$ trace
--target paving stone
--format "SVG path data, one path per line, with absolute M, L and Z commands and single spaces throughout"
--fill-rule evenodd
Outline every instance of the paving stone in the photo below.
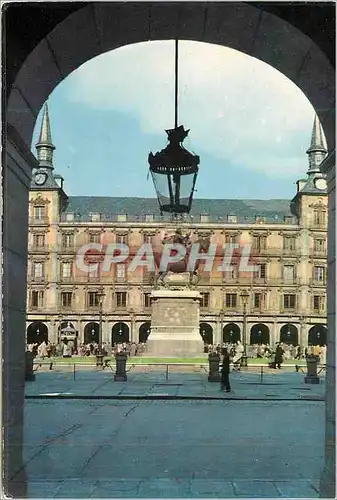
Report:
M 309 481 L 288 481 L 284 482 L 280 481 L 275 481 L 274 484 L 280 495 L 284 498 L 319 498 L 319 493 Z
M 233 484 L 236 495 L 239 497 L 248 496 L 246 497 L 271 498 L 278 497 L 279 493 L 275 486 L 273 482 L 265 481 L 245 481 L 235 480 Z
M 68 479 L 62 483 L 56 492 L 54 496 L 56 498 L 89 498 L 91 495 L 98 481 L 88 481 L 81 479 L 70 480 Z
M 108 481 L 101 480 L 96 483 L 90 497 L 95 498 L 133 498 L 137 497 L 138 490 L 140 482 L 139 479 L 112 479 Z
M 178 498 L 185 497 L 189 495 L 189 490 L 190 484 L 188 480 L 174 479 L 159 478 L 140 482 L 138 497 L 147 498 Z
M 181 497 L 230 498 L 237 494 L 232 484 L 233 480 L 240 485 L 242 497 L 286 497 L 315 498 L 315 491 L 310 487 L 309 478 L 318 480 L 323 466 L 324 422 L 324 403 L 317 401 L 275 401 L 266 399 L 262 400 L 239 401 L 234 400 L 27 400 L 25 407 L 25 423 L 24 438 L 28 446 L 25 457 L 28 479 L 36 498 L 67 497 L 67 489 L 72 489 L 70 497 L 133 498 Z M 35 386 L 35 391 L 71 391 L 85 395 L 87 383 L 88 392 L 120 393 L 178 392 L 193 395 L 204 394 L 219 396 L 219 384 L 207 384 L 207 374 L 173 373 L 166 385 L 165 374 L 154 373 L 145 380 L 143 373 L 131 374 L 127 383 L 116 384 L 104 373 L 80 373 L 75 382 L 65 382 L 60 375 L 55 381 L 47 372 Z M 282 373 L 269 380 L 277 385 L 267 388 L 249 382 L 252 374 L 232 375 L 235 394 L 255 397 L 267 392 L 286 396 L 290 389 L 302 384 L 296 374 Z M 65 479 L 62 489 L 56 491 L 57 480 Z M 34 457 L 34 447 L 43 450 Z M 153 481 L 156 476 L 167 481 Z M 277 489 L 271 484 L 277 480 Z M 52 380 L 53 387 L 47 387 Z
M 53 498 L 62 484 L 62 481 L 39 481 L 29 480 L 27 486 L 27 498 L 38 498 L 42 499 L 47 498 Z
M 191 484 L 190 491 L 191 497 L 216 498 L 232 498 L 236 496 L 232 482 L 228 481 L 216 480 L 192 479 Z

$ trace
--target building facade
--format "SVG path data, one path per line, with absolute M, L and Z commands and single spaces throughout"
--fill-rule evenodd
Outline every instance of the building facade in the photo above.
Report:
M 160 216 L 156 199 L 89 197 L 68 197 L 63 189 L 63 178 L 54 173 L 53 158 L 54 148 L 52 141 L 47 104 L 44 111 L 39 140 L 36 146 L 39 166 L 33 174 L 30 193 L 28 285 L 27 308 L 27 343 L 40 342 L 47 339 L 55 344 L 60 341 L 65 326 L 75 329 L 80 344 L 98 340 L 114 343 L 119 341 L 144 342 L 149 334 L 151 322 L 151 293 L 155 285 L 156 274 L 141 266 L 130 270 L 130 262 L 142 243 L 151 243 L 153 248 L 160 248 L 164 233 L 173 233 L 178 227 L 196 238 L 208 238 L 217 248 L 212 269 L 209 273 L 201 264 L 197 286 L 201 294 L 200 313 L 200 332 L 205 342 L 216 344 L 245 338 L 247 344 L 267 343 L 273 346 L 279 341 L 295 345 L 326 344 L 326 313 L 327 189 L 325 176 L 320 172 L 320 165 L 327 153 L 320 123 L 315 116 L 311 142 L 308 150 L 309 166 L 307 176 L 297 182 L 297 192 L 292 200 L 194 200 L 191 214 L 178 221 Z M 130 252 L 127 261 L 112 264 L 107 271 L 104 267 L 101 250 L 85 255 L 92 270 L 78 269 L 77 258 L 80 249 L 89 244 L 105 250 L 111 242 L 126 244 Z M 221 264 L 223 244 L 251 245 L 250 261 L 257 267 L 252 274 L 241 270 L 239 260 L 233 259 L 231 271 L 220 271 L 216 268 Z M 243 292 L 249 295 L 246 307 L 242 299 Z

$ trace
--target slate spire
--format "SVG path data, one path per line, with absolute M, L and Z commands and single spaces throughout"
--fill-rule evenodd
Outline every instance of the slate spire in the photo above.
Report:
M 39 138 L 38 142 L 36 144 L 37 155 L 40 167 L 53 169 L 53 152 L 55 147 L 52 143 L 50 122 L 47 102 L 44 107 Z
M 313 127 L 310 147 L 307 151 L 308 156 L 309 160 L 309 169 L 307 173 L 309 175 L 320 172 L 320 165 L 323 160 L 327 154 L 327 150 L 325 146 L 325 143 L 322 128 L 317 114 L 315 114 L 314 122 Z

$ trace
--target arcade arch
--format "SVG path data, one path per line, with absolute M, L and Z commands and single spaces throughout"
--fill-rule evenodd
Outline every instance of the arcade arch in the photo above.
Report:
M 97 343 L 99 342 L 99 324 L 95 322 L 90 322 L 85 325 L 84 330 L 84 342 L 85 344 L 89 344 L 94 342 Z
M 35 343 L 40 344 L 45 341 L 46 342 L 48 342 L 48 328 L 46 324 L 40 321 L 35 321 L 28 326 L 27 331 L 27 344 L 33 344 Z
M 268 326 L 264 324 L 256 324 L 251 327 L 250 334 L 250 343 L 251 345 L 256 344 L 260 344 L 258 345 L 265 344 L 263 345 L 270 344 L 270 334 Z
M 292 324 L 288 323 L 288 324 L 282 326 L 280 330 L 280 342 L 290 345 L 298 346 L 298 330 L 296 326 Z
M 122 322 L 118 322 L 113 325 L 111 332 L 111 341 L 112 345 L 118 344 L 121 343 L 129 342 L 129 327 L 126 323 Z
M 223 332 L 222 339 L 223 343 L 235 343 L 241 340 L 240 328 L 237 324 L 233 323 L 229 323 L 223 327 Z
M 26 36 L 17 36 L 11 48 L 17 56 L 8 58 L 9 68 L 6 94 L 9 98 L 7 105 L 6 116 L 9 125 L 7 151 L 23 152 L 20 161 L 25 162 L 24 175 L 29 176 L 28 172 L 34 162 L 30 154 L 30 145 L 35 121 L 40 109 L 50 93 L 70 72 L 97 55 L 123 45 L 148 40 L 177 38 L 195 40 L 224 45 L 242 51 L 271 65 L 291 79 L 306 95 L 316 110 L 324 129 L 330 152 L 335 150 L 335 134 L 334 69 L 328 57 L 326 48 L 320 49 L 316 43 L 317 23 L 315 17 L 303 23 L 298 15 L 297 23 L 290 24 L 282 18 L 282 8 L 276 16 L 267 10 L 279 8 L 245 3 L 215 2 L 203 3 L 194 10 L 189 2 L 163 3 L 141 3 L 137 5 L 117 2 L 95 2 L 83 7 L 72 6 L 72 14 L 49 11 L 48 24 L 35 22 L 36 29 L 25 31 Z M 4 275 L 6 295 L 13 297 L 15 315 L 4 314 L 5 320 L 4 352 L 17 357 L 19 352 L 24 360 L 24 339 L 20 332 L 24 331 L 26 292 L 26 250 L 17 250 L 27 248 L 27 226 L 23 223 L 19 238 L 10 234 L 8 227 L 13 219 L 26 221 L 28 181 L 24 184 L 20 172 L 14 172 L 9 183 L 9 175 L 5 177 L 4 204 L 6 208 L 4 215 Z M 328 275 L 330 299 L 327 306 L 330 320 L 328 342 L 331 342 L 331 360 L 326 375 L 334 381 L 334 310 L 335 276 L 333 271 Z M 4 370 L 9 372 L 8 388 L 23 399 L 23 370 L 10 372 L 10 367 L 15 364 L 10 357 L 4 364 Z M 6 401 L 4 425 L 9 421 L 22 422 L 22 402 Z M 329 239 L 332 243 L 328 250 L 328 262 L 334 267 L 335 255 L 334 245 L 335 213 L 329 207 Z M 11 282 L 10 257 L 11 251 L 16 255 L 16 259 L 20 264 L 15 282 Z M 334 436 L 334 409 L 327 408 L 328 435 Z M 329 200 L 334 201 L 334 173 L 331 173 Z M 334 383 L 327 384 L 327 401 L 333 400 Z M 12 208 L 11 200 L 15 198 L 16 193 L 21 193 L 22 203 Z M 329 488 L 330 494 L 323 493 L 323 497 L 334 496 L 331 468 Z M 334 455 L 332 438 L 328 449 L 330 456 Z M 4 446 L 8 454 L 8 438 L 6 434 Z M 13 474 L 5 469 L 5 481 Z M 21 453 L 17 446 L 13 446 L 13 453 Z M 326 42 L 330 36 L 329 31 L 325 36 Z M 16 458 L 7 463 L 18 463 Z M 14 414 L 11 405 L 15 405 Z
M 151 322 L 146 322 L 139 326 L 139 343 L 146 343 L 147 340 L 150 334 L 151 328 Z
M 201 322 L 199 326 L 199 328 L 200 334 L 203 340 L 204 344 L 208 345 L 212 345 L 213 343 L 213 330 L 212 326 L 208 323 L 204 322 Z
M 321 324 L 317 324 L 310 328 L 309 332 L 308 333 L 308 344 L 311 345 L 318 345 L 323 346 L 327 344 L 327 330 L 326 326 Z

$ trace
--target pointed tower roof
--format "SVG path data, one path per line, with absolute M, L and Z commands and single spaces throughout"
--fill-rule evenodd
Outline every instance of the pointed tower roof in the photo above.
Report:
M 310 146 L 306 153 L 308 154 L 309 162 L 309 169 L 307 173 L 309 176 L 313 174 L 320 173 L 320 165 L 323 160 L 327 154 L 327 150 L 325 145 L 324 136 L 320 122 L 316 113 L 315 115 Z
M 315 115 L 313 127 L 310 147 L 307 151 L 307 154 L 314 152 L 319 151 L 326 153 L 327 153 L 327 150 L 324 143 L 323 134 L 320 122 L 318 117 L 316 113 Z
M 48 104 L 46 103 L 44 107 L 43 115 L 42 119 L 40 132 L 39 139 L 36 145 L 36 147 L 43 146 L 48 146 L 54 149 L 56 149 L 55 148 L 52 143 L 51 132 L 50 121 L 49 117 Z

